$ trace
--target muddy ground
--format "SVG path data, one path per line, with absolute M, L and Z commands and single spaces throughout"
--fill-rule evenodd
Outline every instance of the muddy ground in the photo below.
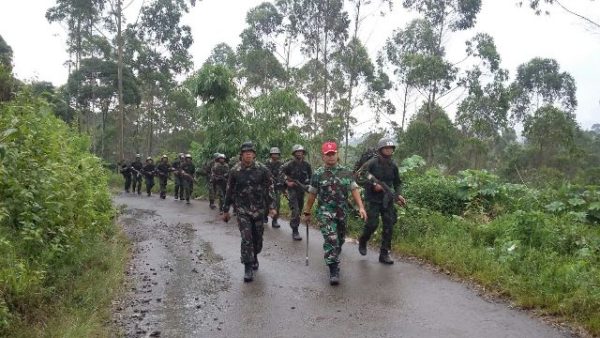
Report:
M 572 333 L 563 328 L 550 326 L 526 312 L 513 309 L 507 304 L 479 297 L 474 289 L 410 262 L 398 260 L 391 267 L 378 263 L 378 252 L 370 249 L 367 256 L 359 256 L 356 243 L 348 242 L 343 247 L 340 286 L 333 287 L 328 284 L 328 271 L 323 261 L 322 237 L 315 229 L 310 232 L 309 266 L 305 266 L 306 237 L 300 242 L 291 240 L 291 230 L 285 221 L 279 230 L 265 225 L 264 248 L 259 257 L 260 267 L 252 283 L 243 283 L 243 266 L 240 262 L 240 237 L 235 219 L 227 223 L 220 221 L 217 212 L 209 209 L 206 201 L 194 201 L 189 205 L 171 198 L 162 201 L 157 197 L 140 197 L 131 193 L 114 197 L 114 204 L 124 206 L 120 221 L 133 244 L 133 256 L 127 271 L 127 290 L 114 305 L 114 322 L 123 337 L 434 337 L 572 337 Z

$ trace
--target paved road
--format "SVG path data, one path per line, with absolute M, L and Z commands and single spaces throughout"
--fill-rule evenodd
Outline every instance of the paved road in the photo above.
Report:
M 128 292 L 115 304 L 114 319 L 124 336 L 135 337 L 364 337 L 569 337 L 571 333 L 548 326 L 526 312 L 510 309 L 507 305 L 484 300 L 466 286 L 413 264 L 397 261 L 393 266 L 385 266 L 377 262 L 378 253 L 370 249 L 367 256 L 360 256 L 354 243 L 345 243 L 341 265 L 341 284 L 335 288 L 328 284 L 328 271 L 323 262 L 322 237 L 315 229 L 310 232 L 310 266 L 305 266 L 305 240 L 298 242 L 292 241 L 290 228 L 285 222 L 280 229 L 266 227 L 263 253 L 259 255 L 260 267 L 252 283 L 243 283 L 243 266 L 240 262 L 240 237 L 235 220 L 223 224 L 204 201 L 192 201 L 191 205 L 169 199 L 121 195 L 114 198 L 115 205 L 124 205 L 124 212 L 120 220 L 134 245 L 133 256 L 128 272 Z

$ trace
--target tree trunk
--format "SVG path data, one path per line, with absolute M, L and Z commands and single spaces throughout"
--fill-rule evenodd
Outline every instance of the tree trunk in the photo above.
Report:
M 118 86 L 118 112 L 119 116 L 118 121 L 118 146 L 117 144 L 118 159 L 116 162 L 124 160 L 124 123 L 123 90 L 123 47 L 122 24 L 122 0 L 117 0 L 117 32 L 118 54 L 117 68 Z

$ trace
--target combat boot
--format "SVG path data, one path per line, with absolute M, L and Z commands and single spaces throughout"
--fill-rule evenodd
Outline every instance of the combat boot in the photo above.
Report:
M 211 209 L 213 210 L 216 209 L 216 205 L 214 204 L 214 200 L 210 200 L 209 203 L 210 210 Z
M 253 268 L 252 263 L 245 263 L 245 269 L 244 278 L 244 282 L 251 282 L 253 279 Z
M 277 218 L 274 218 L 272 221 L 272 227 L 275 228 L 280 228 L 280 225 L 278 223 Z
M 389 255 L 388 251 L 386 250 L 382 250 L 380 251 L 379 262 L 381 263 L 390 265 L 395 263 L 394 262 Z
M 254 262 L 252 264 L 252 269 L 254 270 L 258 270 L 259 268 L 259 262 L 257 256 L 258 255 L 254 255 Z
M 329 265 L 328 266 L 330 270 L 330 274 L 329 281 L 330 285 L 338 285 L 340 280 L 339 273 L 339 268 L 338 263 L 334 263 Z
M 359 238 L 359 244 L 358 249 L 360 254 L 364 256 L 367 254 L 367 241 L 366 241 L 361 238 Z
M 299 241 L 303 239 L 302 238 L 299 233 L 298 228 L 294 228 L 293 231 L 292 236 L 293 240 Z

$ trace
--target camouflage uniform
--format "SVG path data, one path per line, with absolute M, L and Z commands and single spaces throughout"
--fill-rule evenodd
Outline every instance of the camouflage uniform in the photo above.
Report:
M 309 163 L 304 160 L 300 161 L 293 159 L 282 165 L 281 170 L 284 175 L 285 179 L 294 179 L 305 185 L 309 184 L 312 174 L 312 169 Z M 297 185 L 293 188 L 287 187 L 287 192 L 291 214 L 290 225 L 294 233 L 297 233 L 300 222 L 300 218 L 301 212 L 304 206 L 304 198 L 305 192 L 303 188 Z
M 124 186 L 125 192 L 129 193 L 132 181 L 132 171 L 131 166 L 126 163 L 123 163 L 120 168 L 120 172 L 123 176 L 124 180 Z
M 165 200 L 166 196 L 166 189 L 168 181 L 171 168 L 171 166 L 168 162 L 164 162 L 162 161 L 156 166 L 156 171 L 158 175 L 160 191 L 160 198 Z
M 227 183 L 227 179 L 229 171 L 229 166 L 225 163 L 221 163 L 217 161 L 213 165 L 211 169 L 210 178 L 210 182 L 212 186 L 215 196 L 219 201 L 219 210 L 222 211 L 225 194 Z
M 132 170 L 132 191 L 135 192 L 137 186 L 137 193 L 141 195 L 142 179 L 142 173 L 143 165 L 139 159 L 136 159 L 136 161 L 132 162 L 131 166 Z
M 278 160 L 279 161 L 273 161 L 272 159 L 268 159 L 265 165 L 270 171 L 274 181 L 274 196 L 275 208 L 277 212 L 277 216 L 273 217 L 272 223 L 274 227 L 276 227 L 280 208 L 281 193 L 284 191 L 285 187 L 283 176 L 281 174 L 281 170 L 282 162 Z
M 181 164 L 181 171 L 186 174 L 182 174 L 182 186 L 184 193 L 184 197 L 189 205 L 190 198 L 193 190 L 194 176 L 196 170 L 194 164 L 190 162 L 185 161 L 185 162 Z
M 155 183 L 154 182 L 154 178 L 156 166 L 150 161 L 150 163 L 149 164 L 147 159 L 146 165 L 142 168 L 142 172 L 144 176 L 145 180 L 146 191 L 148 196 L 151 196 L 151 191 Z
M 238 225 L 241 235 L 241 262 L 244 264 L 251 264 L 255 262 L 257 254 L 261 252 L 263 244 L 263 235 L 264 229 L 262 221 L 264 216 L 267 212 L 264 201 L 267 200 L 269 209 L 274 209 L 274 193 L 272 179 L 270 171 L 263 165 L 255 161 L 251 165 L 246 167 L 242 162 L 238 162 L 229 172 L 229 176 L 223 209 L 224 212 L 229 212 L 230 206 L 235 204 L 237 208 L 237 217 Z
M 211 174 L 212 166 L 216 163 L 214 157 L 213 159 L 206 161 L 202 166 L 198 173 L 200 176 L 204 176 L 205 178 L 205 182 L 208 193 L 209 203 L 211 208 L 214 208 L 215 194 L 214 188 L 212 184 L 211 183 Z
M 183 200 L 183 181 L 181 176 L 180 173 L 179 173 L 183 158 L 182 156 L 175 160 L 172 164 L 172 169 L 174 172 L 174 198 L 177 199 Z
M 325 252 L 324 257 L 326 265 L 330 265 L 339 263 L 339 255 L 342 246 L 345 241 L 346 227 L 346 221 L 347 217 L 350 213 L 350 207 L 348 203 L 348 198 L 351 191 L 358 188 L 351 171 L 340 165 L 336 165 L 333 167 L 321 167 L 316 170 L 310 181 L 309 192 L 316 195 L 317 202 L 316 219 L 324 239 L 323 247 Z

